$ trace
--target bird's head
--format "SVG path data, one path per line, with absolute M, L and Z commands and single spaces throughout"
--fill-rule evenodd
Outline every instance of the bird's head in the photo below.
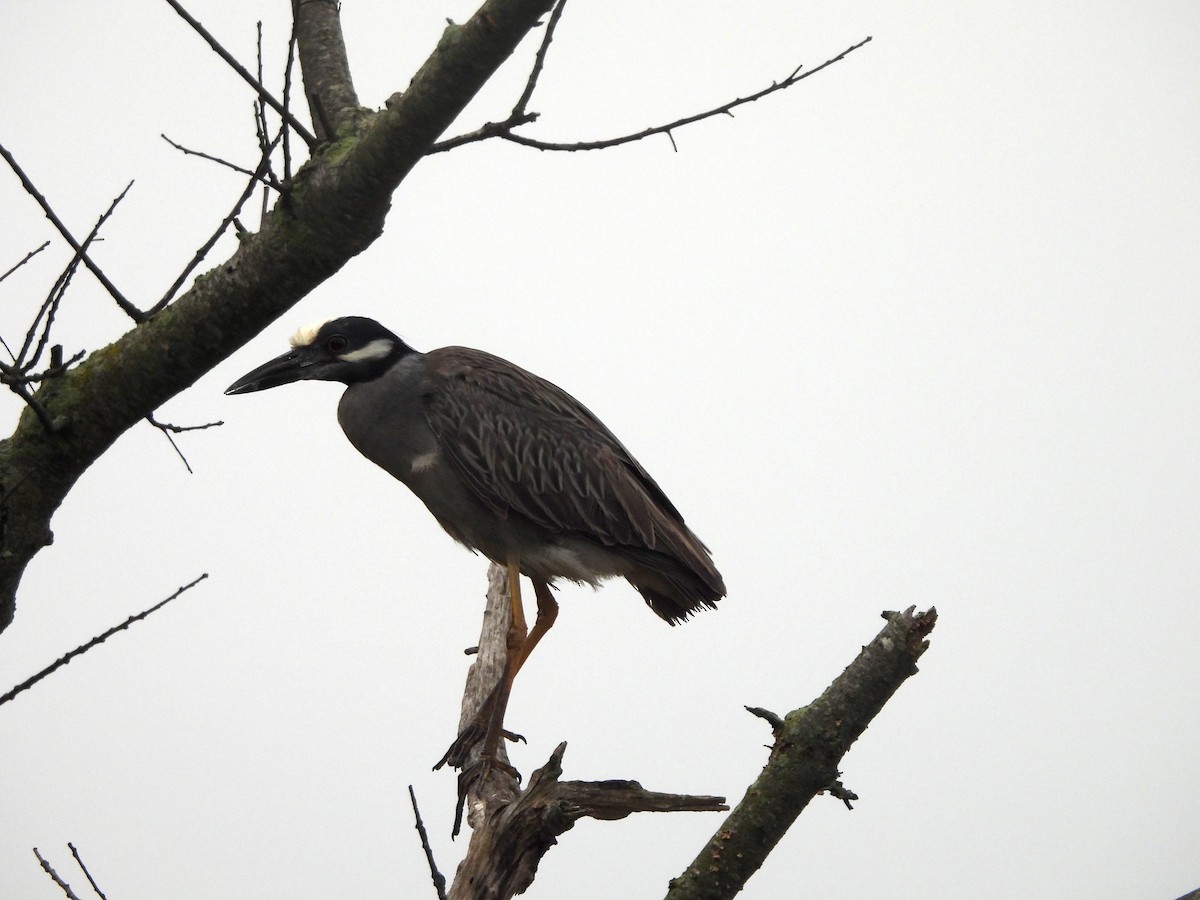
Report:
M 291 349 L 286 353 L 258 367 L 233 383 L 224 393 L 231 395 L 258 391 L 301 380 L 320 380 L 341 382 L 347 385 L 370 380 L 379 376 L 398 360 L 413 350 L 398 337 L 373 319 L 353 316 L 339 318 L 302 327 L 290 339 Z

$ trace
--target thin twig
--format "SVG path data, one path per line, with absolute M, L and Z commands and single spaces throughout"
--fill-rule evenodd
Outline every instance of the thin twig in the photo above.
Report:
M 69 842 L 67 845 L 80 868 L 87 878 L 94 891 L 102 900 L 106 900 L 106 896 L 100 888 L 90 873 L 73 843 Z
M 158 422 L 152 414 L 148 414 L 145 418 L 149 423 L 160 430 L 167 438 L 169 442 L 183 463 L 189 474 L 194 474 L 191 466 L 171 434 L 177 434 L 188 431 L 201 430 L 224 425 L 223 421 L 213 422 L 195 426 L 179 426 L 168 423 Z
M 219 157 L 200 151 L 190 149 L 176 142 L 164 134 L 160 134 L 160 137 L 174 148 L 180 151 L 186 155 L 194 155 L 213 162 L 230 169 L 240 174 L 248 176 L 255 177 L 255 172 Z
M 292 6 L 293 10 L 292 27 L 289 37 L 287 57 L 285 65 L 283 95 L 283 103 L 285 110 L 290 110 L 292 80 L 297 44 L 297 32 L 296 15 L 297 0 L 293 0 Z M 283 162 L 283 180 L 285 184 L 290 184 L 291 178 L 290 124 L 288 116 L 283 117 L 282 138 Z
M 826 790 L 831 796 L 842 801 L 848 810 L 853 810 L 852 802 L 859 799 L 858 795 L 844 786 L 839 778 L 833 781 Z
M 12 365 L 0 363 L 0 382 L 6 385 L 30 407 L 49 433 L 58 432 L 65 422 L 54 419 L 42 403 L 33 396 L 30 385 L 60 375 L 70 366 L 82 359 L 85 354 L 81 350 L 64 363 L 60 345 L 51 348 L 50 366 L 41 372 L 33 372 L 48 344 L 56 313 L 61 302 L 81 261 L 87 260 L 87 250 L 97 238 L 100 229 L 133 185 L 131 181 L 99 218 L 64 270 L 59 276 L 31 323 L 19 351 L 14 353 L 5 341 L 0 342 L 13 359 Z
M 503 137 L 514 128 L 534 122 L 539 118 L 539 114 L 527 112 L 518 116 L 511 116 L 503 121 L 486 123 L 474 131 L 455 136 L 436 143 L 428 150 L 428 155 L 449 151 L 463 145 L 497 137 Z
M 81 260 L 81 255 L 77 251 L 57 279 L 29 327 L 19 353 L 14 362 L 26 373 L 36 367 L 49 340 L 55 317 L 62 300 L 65 296 Z M 83 243 L 85 251 L 95 236 L 95 229 Z M 32 345 L 44 316 L 45 321 L 36 345 Z M 33 355 L 29 355 L 31 346 L 33 346 Z
M 36 366 L 49 340 L 53 322 L 59 306 L 71 282 L 80 262 L 86 258 L 88 249 L 98 238 L 100 228 L 111 215 L 132 186 L 132 180 L 121 193 L 112 202 L 107 210 L 99 218 L 50 291 L 30 326 L 20 352 L 15 361 L 26 373 Z M 41 335 L 31 357 L 28 355 L 36 332 L 44 315 L 45 321 Z
M 162 430 L 178 434 L 190 431 L 204 430 L 215 427 L 219 427 L 224 425 L 223 421 L 212 422 L 200 425 L 186 426 L 181 426 L 168 423 L 159 422 L 151 414 L 146 417 L 149 423 Z
M 59 887 L 64 893 L 68 900 L 80 900 L 80 898 L 73 892 L 68 883 L 61 879 L 49 863 L 34 846 L 33 851 L 41 866 L 47 874 Z
M 50 241 L 45 241 L 41 246 L 27 253 L 25 257 L 9 269 L 0 275 L 0 283 L 11 275 L 21 267 L 29 262 L 35 256 L 46 249 L 50 245 Z
M 767 721 L 776 735 L 781 731 L 785 724 L 783 718 L 771 711 L 764 708 L 759 707 L 743 706 L 747 711 L 752 714 Z
M 52 359 L 51 365 L 41 372 L 31 373 L 22 368 L 6 364 L 0 363 L 0 383 L 12 385 L 16 383 L 28 385 L 35 384 L 60 375 L 67 369 L 85 357 L 86 351 L 81 350 L 65 361 L 61 360 L 61 345 L 55 345 L 52 349 L 52 356 L 56 350 L 60 359 L 56 361 Z
M 253 172 L 246 171 L 250 178 L 245 188 L 230 212 L 221 222 L 210 237 L 195 253 L 192 259 L 179 275 L 161 299 L 148 310 L 148 315 L 153 315 L 165 308 L 174 297 L 185 281 L 206 257 L 230 225 L 234 223 L 241 209 L 253 192 L 256 185 L 263 181 L 263 175 L 270 165 L 269 151 L 264 153 L 257 171 Z M 279 138 L 268 148 L 273 151 Z
M 555 30 L 564 10 L 566 0 L 558 0 L 552 11 L 546 27 L 542 42 L 538 50 L 525 87 L 512 112 L 512 117 L 523 117 L 527 111 L 527 105 L 531 99 L 544 66 L 550 43 L 552 42 Z
M 144 321 L 144 314 L 128 301 L 97 265 L 90 258 L 55 213 L 44 196 L 40 193 L 9 151 L 0 144 L 0 153 L 20 180 L 24 188 L 37 202 L 47 217 L 71 247 L 80 254 L 83 261 L 115 300 L 120 308 L 137 323 Z M 107 218 L 132 185 L 131 181 L 102 217 L 101 222 Z
M 778 91 L 784 90 L 834 64 L 872 40 L 868 37 L 813 69 L 801 73 L 802 66 L 796 68 L 788 77 L 746 97 L 740 97 L 720 106 L 661 125 L 645 129 L 639 132 L 601 140 L 577 142 L 548 142 L 530 138 L 514 133 L 512 128 L 537 118 L 536 114 L 527 114 L 522 121 L 507 120 L 500 123 L 488 123 L 475 131 L 436 143 L 429 149 L 429 154 L 446 151 L 468 143 L 495 137 L 538 150 L 571 152 L 606 149 L 641 140 L 654 135 L 665 134 L 677 151 L 672 131 L 678 128 L 720 115 L 732 115 L 732 110 L 742 105 L 754 102 Z
M 122 630 L 127 629 L 130 625 L 147 617 L 175 599 L 208 577 L 206 572 L 191 582 L 181 587 L 170 596 L 141 612 L 131 616 L 120 624 L 109 629 L 76 648 L 30 678 L 16 686 L 6 693 L 0 696 L 0 705 L 11 700 L 75 658 Z
M 433 883 L 438 896 L 439 900 L 447 900 L 446 887 L 446 880 L 437 867 L 426 829 L 419 811 L 417 801 L 413 787 L 409 784 L 408 789 L 414 814 L 416 829 L 420 837 L 421 842 L 430 870 Z
M 281 115 L 311 148 L 318 143 L 316 138 L 289 112 L 287 108 L 272 96 L 261 83 L 252 75 L 193 17 L 175 0 L 165 0 L 185 22 L 187 22 L 232 69 L 257 92 L 259 96 Z

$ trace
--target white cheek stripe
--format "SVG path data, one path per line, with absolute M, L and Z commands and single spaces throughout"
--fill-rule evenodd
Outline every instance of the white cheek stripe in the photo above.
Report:
M 360 349 L 337 356 L 340 360 L 351 363 L 381 359 L 387 357 L 393 350 L 393 343 L 390 339 L 380 338 L 372 341 Z

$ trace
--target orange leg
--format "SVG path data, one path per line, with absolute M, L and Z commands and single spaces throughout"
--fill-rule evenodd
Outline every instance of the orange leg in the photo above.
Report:
M 533 583 L 537 600 L 537 617 L 534 625 L 526 637 L 517 657 L 510 681 L 510 687 L 512 680 L 540 641 L 555 623 L 559 607 L 551 592 L 549 585 L 545 582 L 536 579 Z
M 526 621 L 521 596 L 521 564 L 511 558 L 508 563 L 509 603 L 512 614 L 505 640 L 508 657 L 505 662 L 503 675 L 480 714 L 487 716 L 487 726 L 484 736 L 484 756 L 494 761 L 504 731 L 504 715 L 509 706 L 509 697 L 517 672 L 528 655 L 529 641 L 538 642 L 545 629 L 538 634 L 527 634 Z M 534 633 L 541 623 L 541 593 L 535 583 L 534 589 L 538 597 L 538 621 L 534 625 Z
M 474 723 L 465 729 L 435 768 L 447 762 L 460 769 L 465 762 L 468 750 L 482 738 L 482 757 L 494 762 L 503 736 L 515 737 L 504 730 L 503 723 L 513 683 L 517 674 L 536 646 L 553 625 L 558 614 L 558 606 L 547 583 L 539 580 L 533 581 L 537 602 L 537 617 L 532 629 L 527 630 L 521 594 L 519 562 L 513 560 L 506 565 L 511 614 L 511 620 L 506 637 L 507 657 L 505 671 L 481 709 Z

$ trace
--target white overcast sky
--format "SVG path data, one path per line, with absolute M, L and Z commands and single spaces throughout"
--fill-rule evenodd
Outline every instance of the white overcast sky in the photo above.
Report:
M 868 46 L 790 91 L 675 134 L 602 153 L 552 155 L 493 142 L 424 161 L 399 190 L 382 240 L 159 414 L 167 421 L 225 426 L 180 437 L 194 476 L 152 427 L 137 427 L 86 473 L 54 519 L 55 543 L 28 567 L 13 627 L 0 636 L 0 690 L 205 571 L 203 585 L 0 709 L 0 897 L 57 897 L 30 851 L 36 845 L 80 889 L 65 843 L 74 841 L 111 898 L 433 897 L 404 789 L 415 784 L 442 868 L 451 875 L 466 842 L 450 843 L 454 776 L 428 771 L 454 734 L 468 647 L 477 636 L 487 564 L 452 543 L 404 488 L 355 454 L 335 424 L 336 386 L 310 383 L 229 399 L 222 388 L 283 348 L 297 324 L 347 313 L 375 316 L 422 349 L 460 343 L 494 351 L 561 384 L 595 410 L 649 468 L 714 552 L 730 591 L 720 610 L 668 629 L 626 584 L 562 590 L 560 622 L 519 678 L 508 723 L 530 739 L 513 760 L 527 774 L 567 739 L 566 778 L 635 778 L 651 789 L 739 796 L 765 760 L 769 731 L 742 704 L 786 712 L 813 699 L 881 627 L 880 609 L 937 606 L 941 617 L 923 664 L 844 760 L 845 783 L 862 797 L 854 811 L 819 797 L 747 887 L 746 898 L 1174 897 L 1200 885 L 1200 606 L 1200 8 L 1194 3 L 620 3 L 571 0 L 533 106 L 543 116 L 529 133 L 555 141 L 631 132 L 744 95 L 872 36 Z M 79 235 L 131 178 L 136 182 L 95 253 L 115 283 L 145 307 L 158 298 L 240 192 L 241 178 L 171 149 L 159 136 L 252 165 L 251 94 L 161 1 L 7 3 L 0 4 L 0 137 Z M 547 855 L 528 898 L 658 898 L 721 821 L 711 813 L 581 823 Z M 360 99 L 374 108 L 406 84 L 450 19 L 469 17 L 471 3 L 343 0 L 343 20 Z M 0 172 L 0 270 L 48 238 L 55 247 L 0 286 L 0 336 L 17 339 L 68 254 L 10 172 Z M 281 71 L 288 3 L 193 0 L 188 7 L 248 65 L 262 18 L 271 74 Z M 69 352 L 103 346 L 130 326 L 93 279 L 79 274 L 54 333 Z M 454 127 L 465 131 L 512 108 L 535 47 L 527 44 Z M 8 433 L 20 407 L 4 400 L 0 431 Z

